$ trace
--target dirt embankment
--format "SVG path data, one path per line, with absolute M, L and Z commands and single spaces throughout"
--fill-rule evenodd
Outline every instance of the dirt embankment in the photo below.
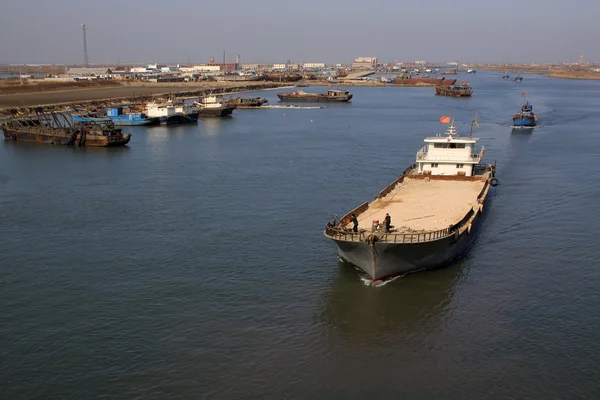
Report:
M 600 72 L 593 71 L 592 67 L 584 66 L 539 66 L 517 65 L 512 65 L 508 66 L 502 65 L 491 65 L 489 66 L 480 66 L 477 68 L 484 70 L 508 71 L 511 76 L 516 76 L 518 73 L 525 74 L 531 73 L 544 75 L 553 78 L 570 79 L 600 80 Z
M 110 80 L 82 81 L 55 81 L 28 79 L 2 79 L 0 82 L 0 94 L 26 93 L 41 92 L 55 91 L 79 89 L 96 88 L 117 87 L 121 86 L 121 82 Z

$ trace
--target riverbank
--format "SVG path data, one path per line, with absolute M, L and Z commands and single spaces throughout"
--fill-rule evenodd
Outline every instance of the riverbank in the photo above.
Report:
M 593 71 L 591 67 L 577 66 L 538 66 L 518 65 L 495 65 L 477 66 L 476 68 L 481 70 L 500 71 L 508 71 L 510 76 L 515 76 L 518 74 L 538 74 L 547 76 L 551 78 L 585 80 L 600 80 L 600 72 Z

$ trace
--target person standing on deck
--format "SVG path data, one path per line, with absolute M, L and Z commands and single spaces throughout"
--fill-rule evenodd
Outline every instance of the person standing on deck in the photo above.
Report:
M 350 215 L 352 216 L 351 217 L 350 222 L 354 223 L 353 224 L 353 230 L 354 232 L 358 232 L 358 221 L 354 213 Z
M 389 213 L 386 213 L 386 215 L 384 219 L 384 224 L 383 222 L 385 232 L 389 232 L 391 225 L 391 218 L 389 215 Z

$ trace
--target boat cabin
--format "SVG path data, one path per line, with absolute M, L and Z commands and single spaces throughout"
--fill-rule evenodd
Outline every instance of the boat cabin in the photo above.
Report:
M 417 164 L 417 174 L 426 175 L 444 175 L 473 176 L 475 173 L 475 166 L 482 160 L 484 153 L 484 148 L 477 150 L 475 146 L 479 139 L 459 135 L 453 121 L 444 134 L 439 134 L 433 137 L 428 137 L 423 140 L 427 144 L 417 152 L 416 160 Z
M 346 90 L 327 90 L 326 95 L 327 97 L 331 97 L 335 98 L 340 97 L 346 97 L 350 95 L 350 92 Z

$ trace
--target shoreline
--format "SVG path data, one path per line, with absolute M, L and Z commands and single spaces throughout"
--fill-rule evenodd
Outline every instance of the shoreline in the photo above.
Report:
M 492 66 L 478 66 L 474 68 L 489 71 L 495 71 L 502 72 L 508 70 L 509 75 L 513 76 L 517 74 L 539 74 L 550 78 L 557 79 L 582 80 L 600 80 L 600 72 L 596 72 L 584 67 L 572 67 L 568 68 L 552 67 L 537 67 L 513 65 L 509 66 L 494 65 Z
M 301 80 L 294 82 L 269 82 L 265 81 L 255 82 L 201 82 L 179 83 L 146 83 L 136 82 L 106 87 L 101 85 L 81 88 L 77 87 L 67 87 L 56 90 L 43 90 L 42 85 L 39 91 L 30 91 L 18 93 L 8 93 L 0 94 L 0 114 L 4 114 L 10 109 L 20 108 L 41 107 L 48 109 L 56 109 L 61 107 L 95 105 L 102 103 L 131 102 L 143 102 L 158 98 L 170 96 L 187 97 L 200 97 L 211 93 L 227 95 L 238 93 L 296 88 L 298 84 L 303 84 L 309 87 L 390 87 L 398 88 L 407 87 L 435 87 L 433 83 L 423 82 L 407 84 L 401 84 L 385 83 L 377 81 L 348 81 L 332 82 L 316 80 Z

